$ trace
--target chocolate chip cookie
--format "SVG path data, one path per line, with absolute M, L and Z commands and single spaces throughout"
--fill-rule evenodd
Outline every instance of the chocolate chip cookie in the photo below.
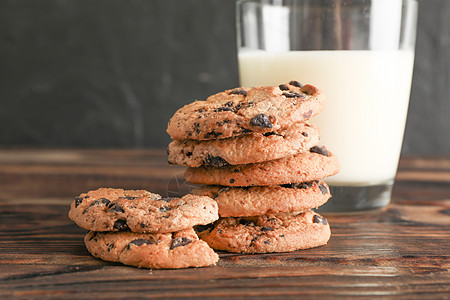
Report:
M 322 146 L 313 146 L 309 151 L 297 154 L 293 156 L 266 162 L 242 165 L 217 167 L 208 167 L 204 166 L 195 168 L 188 168 L 184 175 L 186 180 L 192 183 L 210 185 L 235 186 L 265 186 L 304 182 L 321 179 L 330 176 L 335 175 L 339 170 L 339 163 L 335 155 Z
M 111 231 L 130 230 L 134 232 L 149 233 L 164 233 L 177 231 L 193 227 L 194 225 L 210 223 L 218 219 L 218 210 L 217 203 L 209 197 L 203 196 L 187 195 L 181 198 L 175 198 L 169 197 L 163 198 L 159 195 L 143 190 L 129 190 L 106 188 L 100 188 L 100 189 L 84 193 L 77 197 L 71 205 L 69 216 L 79 226 L 86 229 L 96 231 Z
M 239 253 L 258 253 L 285 252 L 321 246 L 326 244 L 330 237 L 331 233 L 329 225 L 325 218 L 311 211 L 308 211 L 297 215 L 287 213 L 281 214 L 239 218 L 235 218 L 231 217 L 220 219 L 213 224 L 205 226 L 197 226 L 196 229 L 200 238 L 208 243 L 213 249 Z
M 214 199 L 218 204 L 220 217 L 229 217 L 256 216 L 270 214 L 276 214 L 285 212 L 294 213 L 300 213 L 323 205 L 331 196 L 328 186 L 323 181 L 312 181 L 301 183 L 287 184 L 280 186 L 237 188 L 218 186 L 205 186 L 191 191 L 191 194 L 208 196 Z
M 169 163 L 193 167 L 198 167 L 204 165 L 219 167 L 230 165 L 247 164 L 274 160 L 306 151 L 319 142 L 320 132 L 318 128 L 306 123 L 298 123 L 287 128 L 272 132 L 262 133 L 252 133 L 237 137 L 222 139 L 204 141 L 188 140 L 175 140 L 170 143 L 168 149 L 168 159 Z
M 222 139 L 254 132 L 272 132 L 289 127 L 294 124 L 307 120 L 321 112 L 324 107 L 324 96 L 317 88 L 311 85 L 303 85 L 296 81 L 291 82 L 277 86 L 264 86 L 249 88 L 237 88 L 219 93 L 211 96 L 205 101 L 196 101 L 181 108 L 176 112 L 169 122 L 167 132 L 174 140 L 192 139 L 198 140 Z
M 215 264 L 219 259 L 218 255 L 203 241 L 200 241 L 192 228 L 177 232 L 161 234 L 151 234 L 127 232 L 102 232 L 90 231 L 85 237 L 85 244 L 88 250 L 93 256 L 106 261 L 117 262 L 138 267 L 159 269 L 176 268 L 199 267 L 207 266 Z

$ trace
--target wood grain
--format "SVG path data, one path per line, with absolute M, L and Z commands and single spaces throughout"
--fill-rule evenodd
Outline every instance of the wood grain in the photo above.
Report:
M 221 258 L 217 266 L 177 270 L 155 270 L 139 269 L 101 261 L 90 256 L 83 244 L 84 231 L 71 222 L 67 216 L 70 202 L 80 193 L 101 186 L 114 186 L 128 188 L 146 188 L 162 194 L 187 191 L 190 187 L 181 181 L 183 169 L 167 165 L 164 151 L 148 150 L 36 150 L 10 149 L 0 151 L 0 299 L 13 297 L 31 299 L 46 297 L 58 299 L 103 298 L 251 298 L 346 298 L 352 296 L 372 298 L 395 297 L 406 299 L 450 299 L 450 181 L 450 158 L 405 158 L 401 160 L 393 197 L 393 203 L 383 210 L 353 215 L 328 215 L 333 234 L 329 244 L 318 248 L 288 253 L 243 255 L 219 252 Z

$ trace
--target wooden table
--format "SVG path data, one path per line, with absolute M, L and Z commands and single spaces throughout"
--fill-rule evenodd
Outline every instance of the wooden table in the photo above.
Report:
M 308 297 L 315 298 L 330 298 L 400 296 L 405 299 L 450 299 L 450 157 L 436 158 L 402 158 L 393 194 L 393 204 L 381 211 L 347 216 L 328 216 L 333 234 L 329 244 L 319 248 L 289 253 L 246 255 L 220 253 L 220 263 L 212 267 L 175 270 L 155 270 L 141 269 L 101 261 L 90 256 L 83 243 L 84 230 L 77 227 L 67 216 L 69 206 L 74 197 L 82 192 L 102 186 L 148 189 L 164 195 L 190 189 L 181 179 L 184 168 L 167 165 L 165 151 L 147 150 L 44 150 L 4 149 L 0 152 L 0 298 L 22 297 L 28 299 L 47 297 L 58 298 L 120 298 L 133 299 L 141 297 L 170 298 L 232 298 L 267 297 L 276 299 Z

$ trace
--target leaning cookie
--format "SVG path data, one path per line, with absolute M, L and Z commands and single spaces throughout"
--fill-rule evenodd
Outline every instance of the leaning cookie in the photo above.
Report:
M 175 140 L 170 143 L 168 149 L 168 159 L 169 163 L 194 167 L 205 165 L 220 167 L 228 165 L 233 165 L 255 163 L 279 159 L 285 157 L 306 151 L 318 143 L 320 138 L 320 132 L 318 128 L 307 123 L 298 123 L 284 129 L 273 132 L 263 133 L 252 133 L 233 138 L 203 141 L 189 140 Z
M 200 238 L 205 241 L 214 249 L 237 253 L 257 253 L 286 252 L 316 247 L 324 245 L 327 243 L 331 235 L 330 227 L 326 219 L 311 211 L 295 215 L 289 213 L 274 215 L 270 215 L 240 218 L 235 218 L 231 217 L 220 219 L 213 224 L 205 226 L 197 226 L 196 229 Z
M 301 183 L 289 184 L 278 186 L 235 188 L 219 186 L 205 186 L 191 191 L 192 194 L 199 195 L 208 196 L 214 199 L 218 204 L 220 217 L 232 217 L 255 216 L 270 214 L 276 214 L 285 212 L 294 213 L 300 213 L 320 206 L 326 203 L 331 196 L 328 186 L 323 181 L 312 181 Z
M 120 262 L 124 264 L 138 267 L 158 269 L 165 269 L 209 266 L 215 264 L 219 259 L 218 255 L 203 241 L 200 241 L 192 228 L 177 232 L 162 234 L 150 234 L 126 232 L 102 232 L 90 231 L 85 237 L 85 244 L 88 250 L 93 256 L 106 261 L 116 262 Z
M 264 86 L 249 88 L 238 88 L 219 93 L 211 96 L 205 101 L 196 101 L 181 108 L 175 113 L 169 122 L 167 132 L 174 140 L 192 139 L 198 140 L 222 139 L 253 132 L 271 132 L 288 127 L 293 124 L 305 121 L 321 112 L 324 108 L 324 97 L 318 89 L 311 85 L 303 85 L 295 81 L 277 86 Z
M 208 224 L 218 219 L 218 210 L 217 203 L 211 198 L 204 196 L 187 195 L 181 198 L 175 198 L 169 197 L 163 198 L 159 195 L 143 190 L 128 190 L 108 188 L 102 188 L 79 195 L 71 205 L 69 216 L 78 226 L 86 229 L 96 231 L 117 231 L 129 229 L 134 232 L 153 233 L 166 233 L 191 228 L 195 225 L 202 224 Z
M 186 180 L 192 183 L 210 185 L 237 186 L 265 186 L 304 182 L 321 179 L 330 176 L 335 175 L 339 170 L 339 163 L 337 157 L 330 152 L 324 147 L 314 146 L 308 151 L 289 157 L 266 162 L 243 165 L 216 167 L 208 167 L 204 166 L 196 168 L 188 168 L 184 175 Z

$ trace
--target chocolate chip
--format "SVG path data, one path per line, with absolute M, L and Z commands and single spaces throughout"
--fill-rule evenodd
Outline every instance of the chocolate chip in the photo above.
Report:
M 272 227 L 265 226 L 261 228 L 262 233 L 263 232 L 272 231 L 275 229 Z
M 229 95 L 241 95 L 246 96 L 247 94 L 247 92 L 243 89 L 237 88 L 239 89 L 235 89 L 229 92 Z
M 214 112 L 219 112 L 228 111 L 232 111 L 233 113 L 234 109 L 230 107 L 220 107 L 216 109 L 215 108 Z
M 289 88 L 286 84 L 283 84 L 279 85 L 280 90 L 289 90 Z
M 76 197 L 75 200 L 75 208 L 76 208 L 82 203 L 83 199 L 84 198 L 79 197 Z
M 250 102 L 244 102 L 238 103 L 235 107 L 234 111 L 236 112 L 240 110 L 241 109 L 250 107 L 254 107 L 255 105 L 256 104 L 252 101 L 248 101 Z
M 219 156 L 213 156 L 208 154 L 205 159 L 204 161 L 205 165 L 207 165 L 217 167 L 221 167 L 228 166 L 229 164 L 226 160 Z
M 140 223 L 140 227 L 142 228 L 145 228 L 146 226 L 146 224 L 144 223 Z
M 302 87 L 301 91 L 306 94 L 308 95 L 312 95 L 318 92 L 318 89 L 315 87 L 311 85 L 304 85 L 306 86 Z
M 143 246 L 141 245 L 150 244 L 154 244 L 156 243 L 152 240 L 144 239 L 138 239 L 131 241 L 128 246 L 128 249 L 130 245 Z
M 306 189 L 312 187 L 313 183 L 311 182 L 304 182 L 300 183 L 296 183 L 284 184 L 280 186 L 287 188 L 302 189 Z
M 301 134 L 305 137 L 308 137 L 310 135 L 306 132 L 302 132 Z
M 237 168 L 232 171 L 235 173 L 237 173 L 241 171 Z
M 251 240 L 250 245 L 250 246 L 254 246 L 252 245 L 257 241 L 260 236 L 261 238 L 261 235 L 257 235 Z
M 160 207 L 159 210 L 161 212 L 167 212 L 171 210 L 173 208 L 166 206 L 164 207 Z
M 197 113 L 201 113 L 205 111 L 205 109 L 203 108 L 199 110 L 198 109 Z
M 302 88 L 303 86 L 304 85 L 297 81 L 290 81 L 289 83 L 290 85 Z
M 109 205 L 111 201 L 109 199 L 105 198 L 98 199 L 101 201 L 101 204 L 105 204 L 107 207 Z
M 107 244 L 107 252 L 109 252 L 114 248 L 114 244 Z
M 314 223 L 321 224 L 325 225 L 328 224 L 328 221 L 323 217 L 319 215 L 314 215 L 313 220 Z
M 191 157 L 193 154 L 193 152 L 190 152 L 190 151 L 186 153 L 187 158 L 188 157 Z
M 192 240 L 188 238 L 184 237 L 174 238 L 171 244 L 170 249 L 171 250 L 175 248 L 180 246 L 184 246 L 192 242 Z
M 325 185 L 321 184 L 317 185 L 319 186 L 319 188 L 323 195 L 327 194 L 328 193 L 328 189 Z
M 265 128 L 272 128 L 273 126 L 273 125 L 270 121 L 267 115 L 263 114 L 259 114 L 251 119 L 250 122 L 251 125 L 260 127 Z
M 330 154 L 328 150 L 321 146 L 315 146 L 311 148 L 310 147 L 310 152 L 315 153 L 326 156 L 330 156 Z
M 288 98 L 303 98 L 306 96 L 303 94 L 292 92 L 285 92 L 283 93 L 282 94 L 282 95 Z
M 197 134 L 198 133 L 200 132 L 199 127 L 200 126 L 199 123 L 195 123 L 194 126 L 194 132 L 195 130 Z
M 117 230 L 124 230 L 129 229 L 127 223 L 125 219 L 120 219 L 118 220 L 114 223 L 113 228 Z
M 96 232 L 95 230 L 89 239 L 90 242 L 92 239 L 93 241 L 94 237 L 95 239 L 98 234 L 97 230 Z
M 100 201 L 98 200 L 94 200 L 90 205 L 89 207 L 93 207 L 92 206 L 100 204 Z
M 235 179 L 230 179 L 229 183 L 230 181 L 230 184 L 233 184 L 235 181 Z
M 124 213 L 124 209 L 119 205 L 115 203 L 113 203 L 113 204 L 109 206 L 110 211 L 113 211 L 119 213 Z
M 207 230 L 211 231 L 214 227 L 214 224 L 212 223 L 204 225 L 197 225 L 195 226 L 195 230 L 198 232 L 203 232 Z
M 134 200 L 140 197 L 129 196 L 127 197 L 120 197 L 125 199 L 128 200 Z
M 161 201 L 169 202 L 175 199 L 177 199 L 177 197 L 164 197 L 156 200 Z
M 246 226 L 249 226 L 254 227 L 255 225 L 256 224 L 252 221 L 244 219 L 240 219 L 239 222 L 239 224 Z
M 221 135 L 223 134 L 220 132 L 215 132 L 214 130 L 205 134 L 205 138 L 210 138 L 212 136 L 216 138 Z
M 83 212 L 83 214 L 87 213 L 89 211 L 91 207 L 98 205 L 102 202 L 98 200 L 94 200 Z
M 242 108 L 245 104 L 241 102 L 242 103 L 238 103 L 235 108 L 235 112 L 236 112 Z
M 267 240 L 263 242 L 266 244 L 269 245 L 271 244 L 270 241 Z
M 263 134 L 265 137 L 272 136 L 272 135 L 281 136 L 281 135 L 275 132 L 267 132 Z

